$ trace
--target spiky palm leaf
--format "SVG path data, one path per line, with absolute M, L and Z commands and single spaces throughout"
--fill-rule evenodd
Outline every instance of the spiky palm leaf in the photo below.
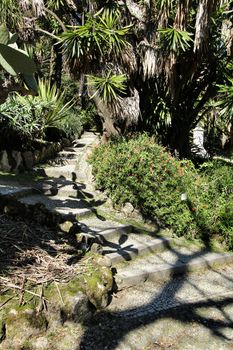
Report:
M 46 105 L 46 109 L 41 117 L 44 121 L 45 126 L 56 126 L 59 121 L 66 117 L 69 110 L 73 107 L 74 101 L 72 100 L 65 103 L 65 91 L 61 92 L 55 85 L 50 83 L 52 82 L 41 79 L 38 83 L 38 96 L 21 96 L 17 94 L 17 101 L 23 105 L 29 104 L 33 101 L 38 101 L 38 103 L 42 102 Z
M 121 94 L 125 94 L 126 88 L 126 76 L 122 74 L 119 75 L 113 74 L 111 70 L 110 69 L 104 77 L 91 76 L 91 75 L 87 76 L 88 80 L 88 85 L 89 85 L 93 88 L 94 92 L 94 94 L 90 97 L 92 98 L 96 96 L 94 95 L 98 95 L 103 101 L 104 102 L 111 103 L 119 99 L 119 95 Z
M 169 28 L 163 29 L 159 29 L 159 31 L 161 35 L 161 39 L 169 50 L 170 51 L 177 53 L 180 51 L 186 52 L 190 47 L 191 45 L 191 42 L 193 42 L 193 39 L 191 38 L 192 34 L 186 31 L 176 29 L 176 28 L 171 27 Z
M 110 10 L 100 11 L 96 16 L 88 16 L 86 21 L 83 25 L 72 27 L 66 32 L 62 33 L 60 41 L 67 59 L 69 61 L 83 57 L 90 60 L 94 57 L 99 57 L 113 52 L 118 55 L 126 44 L 125 36 L 129 33 L 131 26 L 120 27 L 120 18 L 118 13 L 114 13 Z
M 214 104 L 219 110 L 219 114 L 223 117 L 226 122 L 229 122 L 233 120 L 233 80 L 232 78 L 228 78 L 228 85 L 217 85 L 219 89 L 219 100 Z

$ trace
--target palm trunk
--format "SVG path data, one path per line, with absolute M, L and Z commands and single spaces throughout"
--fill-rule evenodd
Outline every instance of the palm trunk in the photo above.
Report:
M 55 46 L 54 44 L 54 53 L 55 57 L 54 64 L 53 73 L 51 77 L 51 80 L 53 84 L 54 82 L 59 89 L 61 85 L 62 69 L 62 48 L 60 44 L 56 44 Z
M 174 153 L 178 152 L 179 158 L 183 159 L 184 158 L 189 158 L 191 154 L 190 137 L 190 124 L 187 119 L 181 118 L 180 119 L 180 115 L 175 117 L 172 121 L 171 127 L 168 133 L 168 140 L 167 145 L 168 143 L 171 149 Z

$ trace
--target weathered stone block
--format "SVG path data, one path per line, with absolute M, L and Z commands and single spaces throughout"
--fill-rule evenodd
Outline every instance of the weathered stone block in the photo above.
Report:
M 23 159 L 21 153 L 21 152 L 13 150 L 12 153 L 12 158 L 14 159 L 15 163 L 14 168 L 12 169 L 14 173 L 18 173 L 23 167 Z
M 24 163 L 26 168 L 27 169 L 32 169 L 34 164 L 34 160 L 33 155 L 31 151 L 27 151 L 23 152 Z
M 5 151 L 5 150 L 1 152 L 0 159 L 0 170 L 4 172 L 9 172 L 11 171 L 11 167 L 8 156 L 7 151 Z

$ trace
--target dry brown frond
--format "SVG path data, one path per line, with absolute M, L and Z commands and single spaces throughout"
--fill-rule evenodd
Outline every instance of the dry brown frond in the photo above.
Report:
M 196 19 L 196 23 L 195 28 L 196 28 L 194 44 L 194 52 L 196 52 L 200 54 L 204 54 L 206 52 L 209 35 L 209 24 L 211 17 L 211 16 L 216 9 L 218 4 L 219 4 L 219 0 L 200 0 L 197 12 Z
M 132 92 L 132 96 L 128 97 L 121 98 L 111 105 L 109 107 L 116 120 L 121 120 L 125 122 L 125 124 L 126 128 L 130 126 L 138 123 L 138 121 L 140 113 L 140 108 L 139 104 L 140 100 L 138 91 L 134 88 Z

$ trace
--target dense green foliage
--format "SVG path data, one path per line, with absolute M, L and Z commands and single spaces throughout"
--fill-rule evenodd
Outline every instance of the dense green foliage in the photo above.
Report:
M 232 166 L 210 163 L 205 166 L 198 172 L 190 161 L 180 161 L 171 156 L 166 150 L 156 143 L 155 139 L 144 134 L 127 140 L 118 140 L 96 148 L 90 160 L 93 166 L 93 172 L 95 176 L 97 187 L 105 191 L 112 199 L 114 203 L 122 205 L 126 202 L 130 202 L 141 211 L 143 215 L 157 221 L 160 225 L 172 228 L 177 235 L 182 235 L 202 238 L 208 241 L 213 236 L 218 236 L 225 241 L 229 248 L 233 248 L 232 230 L 233 226 L 233 177 Z M 181 194 L 187 194 L 187 200 L 182 200 Z
M 33 99 L 27 103 L 23 104 L 14 96 L 9 96 L 5 103 L 0 105 L 1 121 L 4 123 L 5 127 L 3 127 L 5 133 L 8 128 L 13 131 L 24 139 L 27 144 L 35 138 L 42 138 L 44 133 L 45 125 L 45 121 L 42 116 L 50 107 L 47 102 L 35 100 Z M 3 132 L 3 130 L 0 131 Z
M 4 103 L 0 105 L 1 123 L 1 132 L 15 135 L 16 138 L 21 140 L 22 147 L 26 149 L 30 146 L 32 141 L 39 138 L 41 140 L 46 139 L 46 129 L 49 127 L 58 127 L 66 131 L 67 127 L 63 120 L 68 118 L 70 115 L 70 111 L 72 107 L 72 101 L 65 102 L 65 92 L 61 92 L 53 85 L 48 81 L 39 80 L 38 89 L 38 95 L 36 96 L 30 95 L 22 96 L 17 93 L 10 95 Z M 73 117 L 73 126 L 75 130 L 75 124 Z M 67 136 L 71 136 L 69 132 Z

